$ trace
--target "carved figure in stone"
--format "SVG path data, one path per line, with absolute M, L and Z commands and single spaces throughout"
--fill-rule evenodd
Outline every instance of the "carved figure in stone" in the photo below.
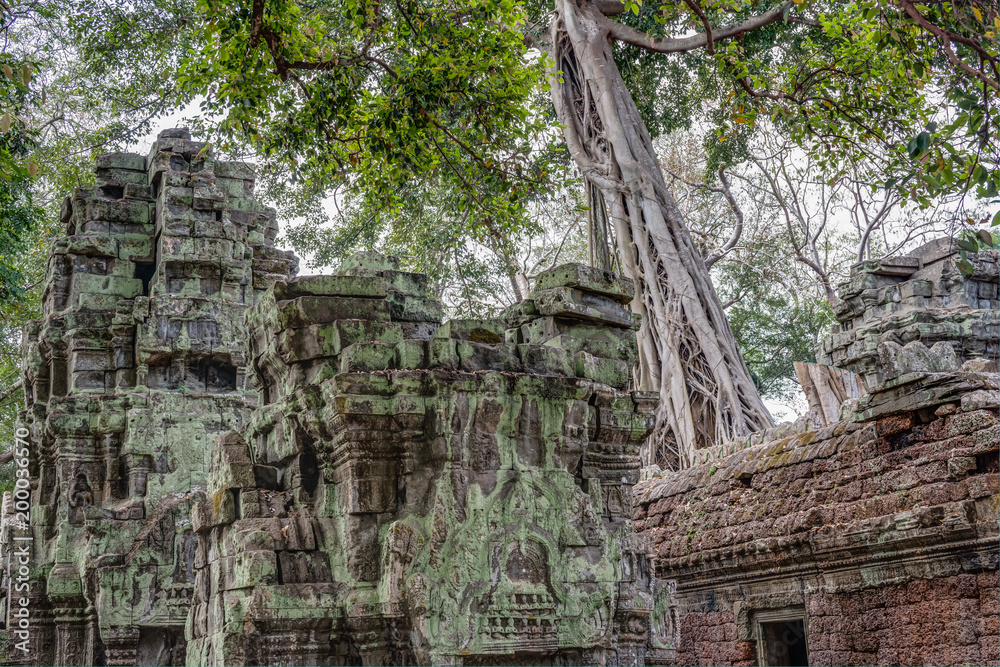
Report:
M 69 505 L 74 508 L 89 506 L 93 504 L 93 492 L 85 473 L 81 472 L 76 475 L 76 479 L 70 495 Z

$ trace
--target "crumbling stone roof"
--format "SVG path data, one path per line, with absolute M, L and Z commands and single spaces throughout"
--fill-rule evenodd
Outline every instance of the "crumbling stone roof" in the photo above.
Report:
M 976 271 L 967 279 L 958 272 L 950 238 L 923 246 L 913 256 L 865 262 L 853 268 L 851 281 L 842 287 L 834 335 L 823 344 L 827 361 L 864 376 L 865 393 L 841 405 L 841 420 L 818 429 L 809 417 L 697 452 L 695 465 L 678 473 L 655 476 L 636 485 L 633 519 L 637 530 L 652 543 L 656 576 L 674 581 L 679 641 L 673 664 L 753 665 L 767 663 L 769 652 L 805 642 L 809 664 L 997 664 L 1000 642 L 997 587 L 1000 463 L 997 270 L 994 251 L 971 257 Z M 764 627 L 778 628 L 775 642 Z

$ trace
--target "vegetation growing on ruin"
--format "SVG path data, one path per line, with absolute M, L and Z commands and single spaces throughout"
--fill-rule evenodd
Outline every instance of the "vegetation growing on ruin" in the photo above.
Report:
M 770 2 L 516 2 L 512 0 L 412 0 L 387 3 L 270 1 L 232 2 L 169 0 L 111 3 L 46 0 L 14 4 L 4 15 L 8 129 L 2 138 L 17 143 L 10 200 L 22 213 L 41 209 L 41 216 L 4 216 L 5 290 L 0 406 L 8 426 L 16 410 L 19 327 L 36 312 L 41 265 L 58 216 L 58 192 L 90 182 L 85 166 L 95 154 L 132 145 L 167 112 L 200 103 L 199 131 L 222 153 L 258 162 L 262 195 L 276 203 L 286 224 L 285 240 L 320 263 L 331 263 L 359 248 L 375 246 L 400 255 L 408 268 L 427 271 L 453 314 L 484 315 L 525 296 L 532 276 L 562 261 L 581 259 L 633 273 L 639 280 L 645 317 L 636 382 L 664 396 L 658 438 L 674 442 L 678 458 L 705 443 L 758 429 L 769 420 L 758 396 L 781 397 L 792 389 L 791 360 L 807 360 L 830 319 L 835 286 L 851 262 L 891 251 L 933 229 L 953 232 L 998 221 L 998 17 L 995 3 L 915 4 L 905 0 Z M 614 142 L 627 141 L 641 167 L 630 175 Z M 965 234 L 969 250 L 997 241 L 987 234 Z

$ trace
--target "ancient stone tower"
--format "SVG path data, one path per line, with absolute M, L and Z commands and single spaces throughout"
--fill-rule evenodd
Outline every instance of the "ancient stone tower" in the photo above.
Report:
M 253 200 L 253 172 L 243 164 L 216 162 L 205 143 L 192 142 L 186 130 L 162 132 L 148 155 L 110 154 L 99 157 L 96 188 L 76 191 L 62 206 L 67 237 L 56 242 L 49 258 L 43 304 L 43 320 L 27 327 L 24 338 L 24 375 L 28 408 L 23 419 L 31 434 L 33 564 L 31 598 L 31 655 L 20 657 L 36 664 L 184 664 L 184 626 L 195 585 L 194 557 L 198 539 L 189 522 L 194 499 L 206 488 L 213 441 L 218 433 L 242 426 L 258 396 L 247 380 L 244 313 L 263 289 L 295 272 L 297 259 L 271 246 L 277 230 L 273 214 Z
M 6 571 L 6 620 L 19 603 L 10 586 L 18 539 L 32 537 L 30 652 L 10 656 L 23 664 L 205 665 L 578 664 L 633 665 L 667 662 L 673 655 L 676 634 L 669 585 L 651 576 L 647 549 L 632 526 L 632 488 L 639 478 L 638 448 L 650 429 L 656 396 L 629 390 L 629 368 L 635 352 L 631 281 L 580 266 L 567 265 L 540 277 L 531 298 L 495 321 L 441 321 L 441 304 L 430 297 L 425 276 L 404 272 L 393 259 L 365 252 L 344 262 L 337 275 L 294 278 L 296 259 L 272 247 L 275 217 L 252 200 L 252 172 L 242 165 L 214 161 L 209 149 L 176 130 L 162 133 L 149 155 L 102 155 L 94 191 L 78 191 L 63 208 L 67 234 L 50 256 L 43 318 L 25 333 L 26 426 L 30 429 L 31 522 L 20 528 L 8 501 L 0 540 Z

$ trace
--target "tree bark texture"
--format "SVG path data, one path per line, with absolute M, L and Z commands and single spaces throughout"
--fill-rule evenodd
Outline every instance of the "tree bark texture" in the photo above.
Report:
M 764 429 L 773 423 L 738 349 L 703 260 L 691 240 L 676 202 L 668 191 L 646 127 L 614 61 L 608 21 L 590 0 L 557 0 L 549 37 L 555 66 L 551 75 L 553 100 L 569 149 L 587 181 L 595 186 L 606 203 L 623 268 L 636 281 L 637 295 L 631 307 L 643 317 L 639 337 L 638 387 L 661 392 L 656 428 L 643 455 L 644 463 L 677 470 L 690 464 L 693 451 Z
M 858 375 L 850 371 L 820 364 L 800 362 L 793 362 L 795 372 L 808 402 L 810 419 L 818 429 L 840 422 L 841 407 L 846 400 L 860 398 L 866 391 L 863 379 Z

